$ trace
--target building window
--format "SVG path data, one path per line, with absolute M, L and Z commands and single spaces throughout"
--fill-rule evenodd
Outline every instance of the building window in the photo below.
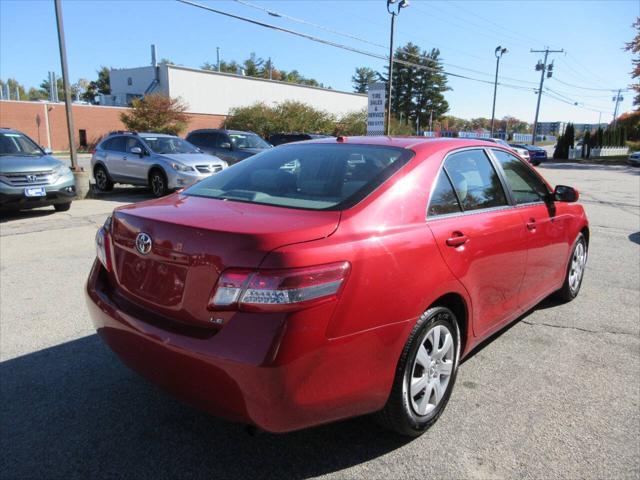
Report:
M 132 77 L 128 77 L 127 79 L 127 83 L 130 87 L 131 86 L 133 82 L 132 81 Z
M 87 139 L 87 134 L 85 129 L 80 129 L 79 132 L 79 143 L 80 147 L 85 148 L 88 146 Z

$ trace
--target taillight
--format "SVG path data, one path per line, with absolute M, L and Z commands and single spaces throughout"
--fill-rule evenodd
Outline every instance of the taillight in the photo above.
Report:
M 105 223 L 105 225 L 98 230 L 96 234 L 96 253 L 99 260 L 108 272 L 110 272 L 112 268 L 111 260 L 110 237 L 108 231 L 108 225 L 110 225 L 110 216 Z
M 244 269 L 229 269 L 223 272 L 219 279 L 209 305 L 213 309 L 223 310 L 236 309 L 254 311 L 264 310 L 273 311 L 285 311 L 303 308 L 335 298 L 347 277 L 350 267 L 349 262 L 340 262 L 318 266 L 301 268 L 255 271 Z

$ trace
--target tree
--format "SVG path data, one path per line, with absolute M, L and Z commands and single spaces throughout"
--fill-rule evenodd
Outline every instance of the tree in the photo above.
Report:
M 51 88 L 49 78 L 43 80 L 40 85 L 40 89 L 43 94 L 44 98 L 48 99 L 51 98 Z M 56 85 L 58 100 L 61 101 L 65 100 L 63 84 L 62 78 L 58 77 L 56 79 Z
M 48 99 L 48 95 L 41 90 L 32 87 L 28 90 L 27 94 L 28 100 L 31 101 L 47 100 Z
M 637 17 L 633 25 L 637 32 L 633 40 L 625 45 L 625 50 L 632 52 L 635 56 L 632 61 L 633 69 L 631 73 L 632 78 L 639 80 L 630 86 L 636 93 L 634 100 L 633 105 L 640 107 L 640 17 Z
M 406 46 L 396 49 L 393 77 L 393 88 L 391 102 L 391 113 L 402 122 L 413 125 L 418 118 L 420 125 L 426 125 L 431 115 L 434 122 L 448 111 L 449 106 L 444 97 L 444 92 L 450 89 L 439 58 L 439 49 L 433 49 L 429 52 L 423 51 L 416 45 L 410 42 Z M 386 76 L 378 72 L 379 78 L 388 83 L 388 71 Z
M 352 77 L 352 81 L 355 93 L 367 93 L 369 85 L 375 82 L 377 76 L 376 72 L 372 69 L 367 67 L 359 67 L 355 69 L 355 73 Z
M 96 103 L 96 97 L 100 94 L 107 95 L 111 94 L 109 68 L 102 66 L 97 72 L 98 76 L 97 80 L 89 82 L 81 96 L 82 100 L 92 103 Z
M 129 130 L 136 131 L 144 131 L 177 135 L 186 129 L 189 118 L 186 113 L 187 105 L 179 98 L 172 98 L 164 94 L 158 93 L 154 93 L 133 101 L 131 111 L 120 115 L 121 120 Z
M 574 147 L 575 137 L 575 131 L 574 127 L 572 123 L 568 123 L 565 128 L 564 134 L 558 137 L 556 147 L 553 156 L 554 159 L 568 159 L 569 153 L 569 149 Z
M 250 57 L 243 62 L 244 75 L 252 77 L 263 77 L 263 71 L 262 67 L 264 63 L 263 59 L 256 56 L 255 52 L 251 52 Z
M 6 92 L 6 86 L 8 86 L 9 92 L 9 98 L 12 100 L 28 100 L 28 96 L 23 85 L 19 83 L 16 79 L 10 78 L 5 82 L 0 79 L 0 87 L 2 90 L 2 92 Z
M 176 63 L 169 59 L 163 57 L 158 63 L 158 65 L 177 65 Z
M 359 111 L 352 112 L 342 115 L 336 124 L 333 134 L 337 136 L 344 136 L 365 135 L 366 133 L 367 115 L 368 113 L 366 108 Z

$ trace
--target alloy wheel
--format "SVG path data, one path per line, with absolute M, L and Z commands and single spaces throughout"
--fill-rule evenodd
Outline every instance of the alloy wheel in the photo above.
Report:
M 409 379 L 409 398 L 413 409 L 417 414 L 422 416 L 430 414 L 438 405 L 446 392 L 453 371 L 455 356 L 455 348 L 452 334 L 445 325 L 436 325 L 427 331 L 422 340 L 412 367 L 412 373 Z
M 108 180 L 106 173 L 103 168 L 98 168 L 95 174 L 96 184 L 99 190 L 106 190 L 107 186 Z
M 584 268 L 586 263 L 586 249 L 583 241 L 579 241 L 576 246 L 573 253 L 569 274 L 569 287 L 573 293 L 577 292 L 580 286 L 584 272 Z
M 151 185 L 154 196 L 159 197 L 163 195 L 164 193 L 164 178 L 159 174 L 154 174 L 151 180 Z

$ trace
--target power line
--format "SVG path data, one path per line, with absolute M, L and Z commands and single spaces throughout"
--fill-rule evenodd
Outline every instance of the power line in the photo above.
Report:
M 585 87 L 565 82 L 561 80 L 556 77 L 552 78 L 558 82 L 564 85 L 580 89 L 594 91 L 601 91 L 614 92 L 618 90 L 615 88 L 595 88 Z M 629 89 L 624 89 L 621 91 L 625 91 Z

